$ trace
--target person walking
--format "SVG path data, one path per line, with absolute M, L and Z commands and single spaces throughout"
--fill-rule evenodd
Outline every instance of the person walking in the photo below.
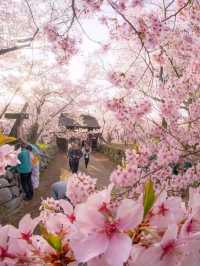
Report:
M 80 148 L 78 147 L 80 146 L 75 143 L 74 142 L 68 152 L 69 164 L 70 168 L 72 172 L 73 173 L 77 173 L 78 171 L 79 165 L 79 161 L 83 154 Z
M 22 188 L 25 195 L 24 200 L 31 200 L 33 196 L 33 187 L 31 179 L 32 167 L 31 157 L 30 153 L 27 149 L 27 146 L 23 141 L 20 146 L 21 147 L 21 151 L 18 156 L 18 158 L 20 162 L 21 163 L 17 165 L 17 170 L 20 175 L 20 179 Z
M 85 165 L 86 169 L 87 169 L 90 158 L 90 149 L 89 145 L 85 145 L 85 147 L 83 149 L 84 161 L 85 159 Z

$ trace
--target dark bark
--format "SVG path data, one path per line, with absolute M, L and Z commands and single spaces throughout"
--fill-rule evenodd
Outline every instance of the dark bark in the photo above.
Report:
M 8 53 L 23 49 L 23 48 L 27 48 L 31 46 L 31 43 L 35 38 L 39 31 L 39 29 L 38 27 L 32 37 L 27 38 L 19 40 L 18 42 L 20 43 L 24 43 L 26 44 L 22 44 L 18 46 L 19 45 L 15 45 L 11 47 L 5 48 L 0 49 L 0 56 Z

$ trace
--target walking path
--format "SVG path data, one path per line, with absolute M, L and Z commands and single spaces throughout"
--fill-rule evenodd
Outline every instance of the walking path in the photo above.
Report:
M 60 179 L 61 176 L 66 175 L 70 175 L 69 167 L 68 166 L 67 159 L 66 155 L 62 153 L 58 153 L 53 161 L 49 165 L 47 169 L 42 173 L 40 181 L 40 186 L 35 192 L 33 200 L 27 202 L 23 202 L 22 206 L 10 215 L 5 215 L 4 217 L 0 217 L 0 224 L 12 224 L 16 226 L 21 218 L 27 213 L 30 213 L 32 217 L 36 217 L 39 213 L 39 207 L 41 202 L 41 198 L 45 198 L 49 197 L 51 192 L 50 189 L 52 184 Z M 109 182 L 109 177 L 115 166 L 107 157 L 99 153 L 93 153 L 90 159 L 91 159 L 87 171 L 84 165 L 83 159 L 81 159 L 80 167 L 80 171 L 89 174 L 89 175 L 98 179 L 97 183 L 99 187 L 106 186 Z

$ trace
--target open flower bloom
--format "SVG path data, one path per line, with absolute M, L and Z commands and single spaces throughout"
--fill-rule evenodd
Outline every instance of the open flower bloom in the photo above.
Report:
M 0 228 L 0 265 L 6 265 L 6 263 L 10 262 L 8 261 L 13 259 L 13 258 L 12 254 L 9 253 L 8 248 L 8 242 L 9 238 L 8 236 L 9 226 L 5 226 Z
M 157 200 L 152 210 L 150 220 L 150 224 L 157 227 L 157 228 L 164 229 L 169 228 L 167 227 L 173 223 L 177 224 L 182 221 L 185 217 L 185 215 L 186 211 L 182 201 L 181 198 L 175 197 L 171 197 L 167 198 L 167 193 L 163 192 Z
M 48 212 L 48 216 L 43 218 L 43 223 L 48 232 L 50 232 L 56 234 L 61 234 L 67 235 L 67 234 L 71 229 L 75 220 L 74 210 L 72 204 L 70 203 L 66 200 L 61 199 L 56 202 L 51 202 L 54 204 L 52 205 L 54 210 Z M 56 206 L 53 205 L 56 203 Z
M 111 183 L 108 187 L 108 188 L 98 192 L 94 193 L 88 198 L 87 203 L 92 207 L 98 209 L 102 207 L 102 204 L 106 204 L 108 205 L 110 203 L 111 199 L 111 193 L 114 185 Z
M 182 240 L 178 238 L 178 226 L 175 224 L 171 224 L 165 233 L 161 241 L 160 242 L 153 245 L 143 252 L 141 256 L 139 256 L 137 260 L 135 265 L 146 266 L 146 265 L 151 266 L 175 266 L 182 265 L 185 254 L 185 242 Z
M 46 220 L 45 224 L 45 228 L 46 228 L 48 232 L 50 232 L 54 234 L 62 234 L 60 233 L 67 234 L 69 232 L 72 225 L 68 218 L 67 218 L 65 214 L 59 213 L 50 213 L 47 220 Z
M 72 204 L 70 203 L 66 200 L 61 199 L 60 201 L 59 199 L 59 205 L 62 209 L 68 220 L 72 223 L 74 222 L 76 218 L 75 219 L 74 210 Z
M 21 241 L 20 241 L 17 239 L 9 237 L 9 233 L 11 228 L 12 227 L 7 225 L 5 226 L 0 228 L 0 265 L 6 265 L 4 266 L 11 265 L 16 265 L 19 257 L 26 260 L 26 259 L 28 256 L 28 250 L 26 245 Z
M 132 246 L 132 241 L 126 232 L 137 227 L 141 222 L 143 218 L 143 208 L 140 204 L 136 203 L 132 200 L 126 199 L 122 201 L 118 209 L 115 218 L 112 214 L 107 205 L 102 201 L 101 205 L 97 210 L 96 206 L 96 202 L 100 203 L 98 193 L 95 197 L 89 198 L 87 202 L 79 205 L 75 210 L 76 216 L 76 220 L 75 225 L 77 226 L 77 230 L 71 234 L 70 244 L 78 262 L 86 262 L 95 258 L 96 263 L 98 262 L 98 258 L 105 261 L 109 266 L 123 266 L 124 262 L 126 262 L 130 254 Z M 99 257 L 100 254 L 104 257 Z
M 34 230 L 40 221 L 40 219 L 39 217 L 32 219 L 30 215 L 31 214 L 27 214 L 20 220 L 19 224 L 19 228 L 17 230 L 15 227 L 11 226 L 9 232 L 9 236 L 13 238 L 21 239 L 28 242 L 31 241 L 31 240 L 33 233 Z
M 200 250 L 199 246 L 200 240 L 200 232 L 199 234 L 200 228 L 200 194 L 191 188 L 190 187 L 189 196 L 189 203 L 188 201 L 189 212 L 188 216 L 184 224 L 182 225 L 180 233 L 180 238 L 185 239 L 186 245 L 186 250 L 187 252 L 185 257 L 184 260 L 183 266 L 191 265 L 191 261 L 192 262 L 192 266 L 197 266 L 199 265 L 200 257 Z M 189 254 L 188 256 L 186 255 Z
M 181 230 L 180 234 L 182 238 L 195 238 L 197 233 L 200 231 L 200 194 L 191 188 L 190 187 L 189 194 L 189 200 L 188 205 L 189 209 L 188 216 L 186 220 L 181 229 Z

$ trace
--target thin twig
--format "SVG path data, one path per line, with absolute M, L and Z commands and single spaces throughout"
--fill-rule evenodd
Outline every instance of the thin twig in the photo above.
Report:
M 39 31 L 39 27 L 38 27 L 34 18 L 32 10 L 30 5 L 28 1 L 29 0 L 23 0 L 25 1 L 27 5 L 32 18 L 32 20 L 37 30 L 38 29 Z
M 164 52 L 170 63 L 177 77 L 180 78 L 181 76 L 178 72 L 173 62 L 173 61 L 168 54 L 165 49 L 161 46 L 161 50 Z
M 138 54 L 134 60 L 130 65 L 126 71 L 125 72 L 126 75 L 127 73 L 132 67 L 135 63 L 139 57 L 143 48 L 141 45 L 141 49 L 140 49 Z
M 161 21 L 164 22 L 165 22 L 173 17 L 175 17 L 184 9 L 190 4 L 192 3 L 192 0 L 188 0 L 184 6 L 183 6 L 178 10 L 176 11 L 178 12 L 176 12 L 163 20 Z

